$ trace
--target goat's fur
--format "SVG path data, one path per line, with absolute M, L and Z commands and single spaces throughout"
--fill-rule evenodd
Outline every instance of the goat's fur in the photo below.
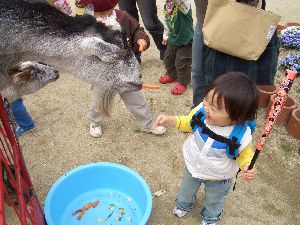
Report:
M 127 43 L 126 37 L 124 32 L 110 28 L 99 22 L 93 17 L 89 15 L 72 17 L 66 15 L 50 5 L 30 0 L 0 0 L 0 73 L 1 77 L 5 76 L 10 67 L 22 61 L 42 61 L 52 66 L 62 72 L 71 73 L 80 79 L 93 85 L 98 86 L 101 90 L 101 111 L 107 113 L 113 97 L 116 93 L 139 90 L 141 88 L 140 71 L 140 67 L 131 50 Z

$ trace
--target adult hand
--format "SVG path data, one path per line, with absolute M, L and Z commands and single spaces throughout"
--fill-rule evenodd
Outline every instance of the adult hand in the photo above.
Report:
M 137 42 L 137 43 L 139 46 L 139 52 L 141 53 L 147 49 L 147 42 L 143 39 L 139 39 Z

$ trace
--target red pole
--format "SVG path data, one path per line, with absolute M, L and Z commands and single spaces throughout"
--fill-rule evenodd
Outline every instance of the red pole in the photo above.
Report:
M 12 150 L 9 154 L 12 159 L 15 172 L 13 177 L 9 167 L 11 163 L 2 153 L 0 169 L 0 179 L 0 225 L 5 224 L 4 199 L 4 195 L 5 191 L 8 194 L 6 187 L 4 186 L 2 173 L 3 169 L 3 166 L 6 166 L 11 182 L 16 190 L 18 202 L 18 206 L 11 203 L 22 225 L 27 225 L 27 218 L 35 225 L 46 225 L 44 217 L 43 211 L 36 195 L 35 194 L 33 186 L 19 145 L 11 129 L 11 126 L 4 107 L 4 102 L 0 94 L 0 117 L 5 131 L 4 138 L 8 139 Z M 26 203 L 23 195 L 27 195 L 28 200 Z M 32 209 L 30 210 L 26 209 L 29 207 Z M 13 180 L 11 179 L 16 178 Z
M 263 149 L 264 144 L 273 127 L 279 116 L 281 112 L 287 98 L 288 94 L 288 93 L 297 74 L 297 72 L 289 70 L 287 70 L 286 73 L 286 80 L 284 80 L 281 84 L 279 89 L 276 94 L 267 119 L 265 123 L 263 132 L 257 144 L 255 153 L 249 166 L 248 170 L 252 169 L 259 154 Z
M 4 186 L 2 172 L 2 162 L 0 161 L 1 165 L 0 163 L 0 223 L 1 225 L 5 225 L 5 215 L 4 206 L 5 208 L 4 203 Z

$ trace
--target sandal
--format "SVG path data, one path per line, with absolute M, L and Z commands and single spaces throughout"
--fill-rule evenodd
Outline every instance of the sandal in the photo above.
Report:
M 163 84 L 171 83 L 176 82 L 179 80 L 177 79 L 173 79 L 170 75 L 166 74 L 165 74 L 161 76 L 159 80 L 160 83 Z
M 175 85 L 171 90 L 171 94 L 176 95 L 180 95 L 184 93 L 186 89 L 186 86 L 179 83 Z

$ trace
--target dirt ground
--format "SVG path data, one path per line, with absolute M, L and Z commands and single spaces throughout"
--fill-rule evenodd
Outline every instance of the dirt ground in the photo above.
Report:
M 25 103 L 36 124 L 36 129 L 29 134 L 23 136 L 19 139 L 22 147 L 27 166 L 39 198 L 43 204 L 51 185 L 62 175 L 75 167 L 92 162 L 111 162 L 123 164 L 137 171 L 148 183 L 153 193 L 160 190 L 166 190 L 165 194 L 159 197 L 153 197 L 153 209 L 148 225 L 193 225 L 200 224 L 198 213 L 203 204 L 203 189 L 199 192 L 198 203 L 191 213 L 185 218 L 176 218 L 172 214 L 175 199 L 182 177 L 182 172 L 184 164 L 182 154 L 182 145 L 187 135 L 171 129 L 161 136 L 157 136 L 139 131 L 138 126 L 127 110 L 121 99 L 117 95 L 112 117 L 103 123 L 103 136 L 97 139 L 89 136 L 89 124 L 86 117 L 89 102 L 90 86 L 68 74 L 61 74 L 60 79 L 54 83 L 50 84 L 39 92 L 24 98 Z M 275 126 L 267 143 L 257 162 L 258 176 L 254 182 L 247 184 L 238 179 L 236 190 L 230 194 L 225 203 L 225 213 L 218 224 L 223 225 L 300 225 L 300 142 L 288 136 L 284 126 Z M 174 96 L 170 94 L 171 85 L 163 85 L 160 90 L 143 90 L 151 112 L 155 116 L 161 113 L 175 115 L 188 113 L 192 103 L 192 92 L 191 87 L 181 96 Z M 159 57 L 159 53 L 152 41 L 150 49 L 145 52 L 142 57 L 143 82 L 157 85 L 159 76 L 164 73 L 164 66 Z M 299 0 L 290 0 L 288 5 L 286 1 L 275 0 L 266 2 L 269 9 L 282 15 L 282 23 L 293 21 L 300 21 L 299 15 L 300 9 Z M 258 128 L 254 138 L 256 144 L 264 123 L 265 109 L 260 109 L 258 119 Z M 300 78 L 294 84 L 290 95 L 296 100 L 299 108 L 300 90 Z M 13 218 L 13 213 L 8 213 L 9 225 L 18 225 Z M 160 19 L 162 12 L 163 1 L 157 1 Z

